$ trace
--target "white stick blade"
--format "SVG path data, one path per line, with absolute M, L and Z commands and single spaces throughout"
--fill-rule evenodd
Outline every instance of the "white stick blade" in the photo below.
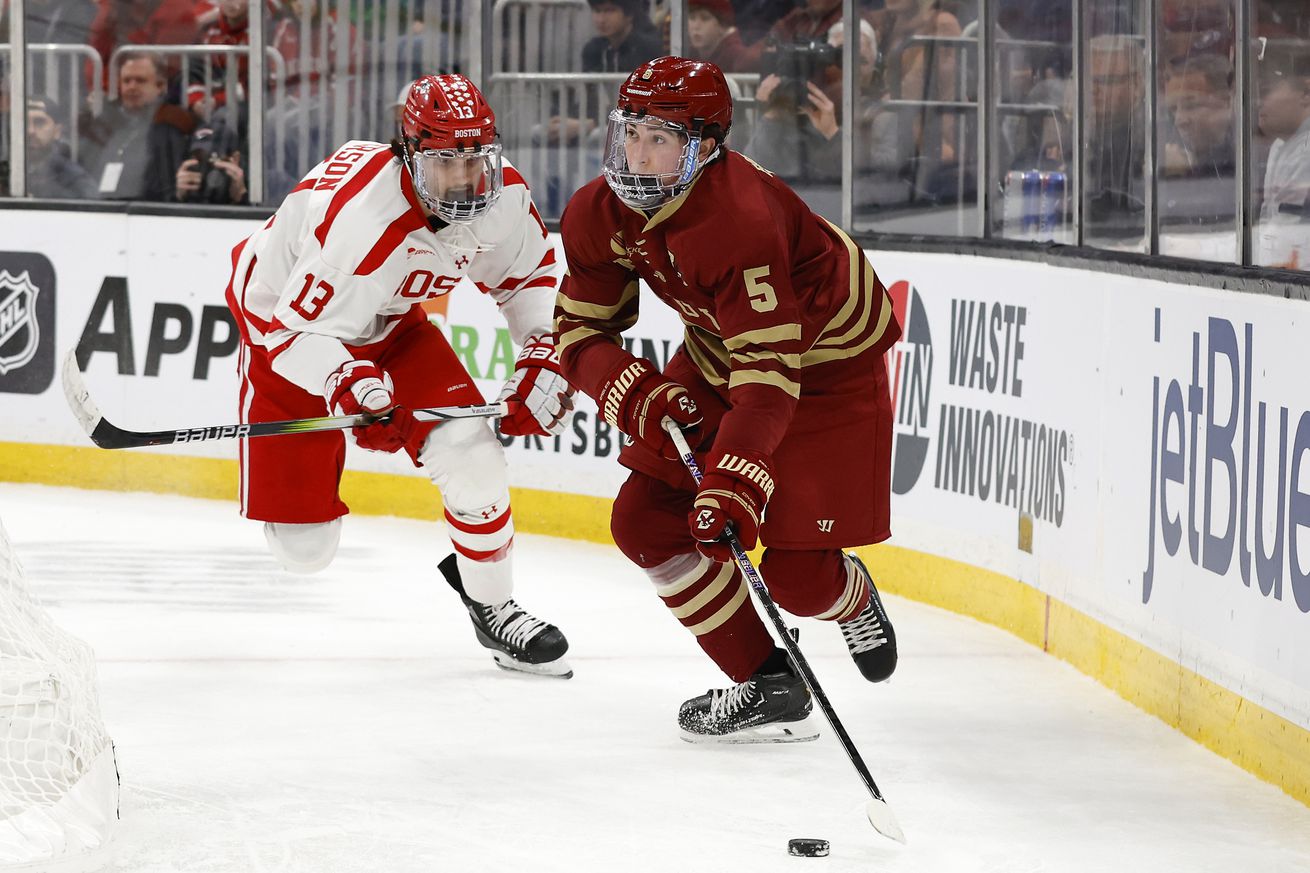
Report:
M 874 799 L 869 802 L 866 808 L 867 817 L 874 828 L 883 835 L 902 844 L 906 844 L 907 840 L 903 831 L 890 807 L 884 800 Z
M 62 383 L 66 399 L 70 409 L 87 435 L 91 435 L 102 418 L 98 409 L 91 399 L 80 370 L 75 349 L 71 349 L 64 358 L 62 369 Z

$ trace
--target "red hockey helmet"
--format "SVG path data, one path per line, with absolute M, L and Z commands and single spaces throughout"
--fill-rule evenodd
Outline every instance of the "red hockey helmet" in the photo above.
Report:
M 610 113 L 604 172 L 610 187 L 625 204 L 640 209 L 654 208 L 684 192 L 704 165 L 718 153 L 717 149 L 701 161 L 699 145 L 707 132 L 715 133 L 720 141 L 726 136 L 732 122 L 732 101 L 723 71 L 712 63 L 676 57 L 662 57 L 639 66 L 620 88 L 617 108 Z
M 413 83 L 405 103 L 399 127 L 405 150 L 405 163 L 412 175 L 418 196 L 443 220 L 453 223 L 469 222 L 485 212 L 499 196 L 503 185 L 501 150 L 497 137 L 494 113 L 477 87 L 462 74 L 426 75 Z

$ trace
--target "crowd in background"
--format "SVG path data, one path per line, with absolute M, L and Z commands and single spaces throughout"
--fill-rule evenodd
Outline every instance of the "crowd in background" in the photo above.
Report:
M 841 130 L 854 124 L 857 216 L 946 215 L 936 207 L 976 204 L 980 185 L 996 185 L 998 233 L 1034 239 L 1034 208 L 1057 215 L 1044 239 L 1056 239 L 1068 221 L 1075 99 L 1072 0 L 994 0 L 996 62 L 994 174 L 978 172 L 978 0 L 857 0 L 858 57 L 854 119 L 843 119 L 839 48 L 846 43 L 841 0 L 687 0 L 685 55 L 714 61 L 729 74 L 740 105 L 730 143 L 794 185 L 820 211 L 836 219 L 841 187 Z M 244 56 L 153 53 L 155 45 L 244 46 L 249 40 L 246 0 L 28 0 L 27 41 L 86 45 L 99 56 L 107 101 L 64 105 L 36 66 L 28 85 L 28 192 L 33 196 L 223 203 L 248 202 L 247 60 Z M 1236 0 L 1159 0 L 1157 174 L 1160 234 L 1233 230 L 1236 218 Z M 450 58 L 443 68 L 459 69 L 451 43 L 461 38 L 462 0 L 443 0 L 441 22 L 423 22 L 431 0 L 399 4 L 402 20 L 382 59 L 369 56 L 358 35 L 383 3 L 333 4 L 325 0 L 267 0 L 265 31 L 285 96 L 268 110 L 292 131 L 276 147 L 264 142 L 268 198 L 275 200 L 331 146 L 321 105 L 303 98 L 319 89 L 346 87 L 356 67 L 392 63 L 405 81 L 425 71 L 422 57 Z M 1102 0 L 1089 4 L 1084 39 L 1086 76 L 1084 112 L 1086 237 L 1090 243 L 1140 250 L 1147 234 L 1147 19 L 1150 0 Z M 1253 162 L 1259 229 L 1257 263 L 1297 266 L 1310 256 L 1310 177 L 1310 4 L 1300 0 L 1254 0 L 1252 22 L 1255 91 Z M 667 0 L 588 0 L 575 6 L 588 25 L 565 68 L 526 72 L 619 75 L 670 50 L 672 17 Z M 587 151 L 595 162 L 612 82 L 534 92 L 548 113 L 520 143 L 555 155 Z M 593 167 L 586 161 L 541 183 L 549 211 L 557 210 Z M 520 114 L 511 105 L 501 127 L 512 128 Z

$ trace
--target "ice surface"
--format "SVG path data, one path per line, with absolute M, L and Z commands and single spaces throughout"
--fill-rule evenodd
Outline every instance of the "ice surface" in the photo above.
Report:
M 574 680 L 522 677 L 495 669 L 435 567 L 449 545 L 438 525 L 391 518 L 348 517 L 337 561 L 317 577 L 296 577 L 274 569 L 258 524 L 241 520 L 232 503 L 0 484 L 0 511 L 36 592 L 61 624 L 93 644 L 99 656 L 102 708 L 117 747 L 124 791 L 115 870 L 255 873 L 361 871 L 855 871 L 877 873 L 1149 871 L 1299 873 L 1310 869 L 1310 810 L 1142 713 L 1091 680 L 1001 631 L 919 604 L 888 597 L 902 652 L 894 681 L 874 687 L 861 681 L 835 628 L 802 621 L 802 644 L 908 834 L 907 848 L 878 836 L 864 819 L 864 790 L 827 729 L 817 743 L 747 747 L 696 747 L 678 740 L 674 716 L 680 701 L 724 681 L 659 602 L 642 576 L 611 548 L 524 535 L 517 537 L 518 599 L 569 635 Z M 791 836 L 829 839 L 831 857 L 807 860 L 786 854 Z

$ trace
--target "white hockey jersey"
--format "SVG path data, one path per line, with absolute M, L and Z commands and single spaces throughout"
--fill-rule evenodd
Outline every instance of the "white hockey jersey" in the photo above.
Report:
M 385 144 L 352 140 L 317 166 L 295 187 L 268 222 L 233 251 L 233 276 L 226 295 L 247 343 L 267 349 L 274 371 L 312 394 L 322 394 L 327 376 L 352 357 L 347 348 L 382 341 L 412 306 L 448 293 L 465 275 L 498 302 L 515 342 L 550 334 L 559 272 L 554 252 L 522 176 L 505 160 L 503 192 L 491 208 L 471 223 L 433 229 L 420 207 L 410 175 Z

